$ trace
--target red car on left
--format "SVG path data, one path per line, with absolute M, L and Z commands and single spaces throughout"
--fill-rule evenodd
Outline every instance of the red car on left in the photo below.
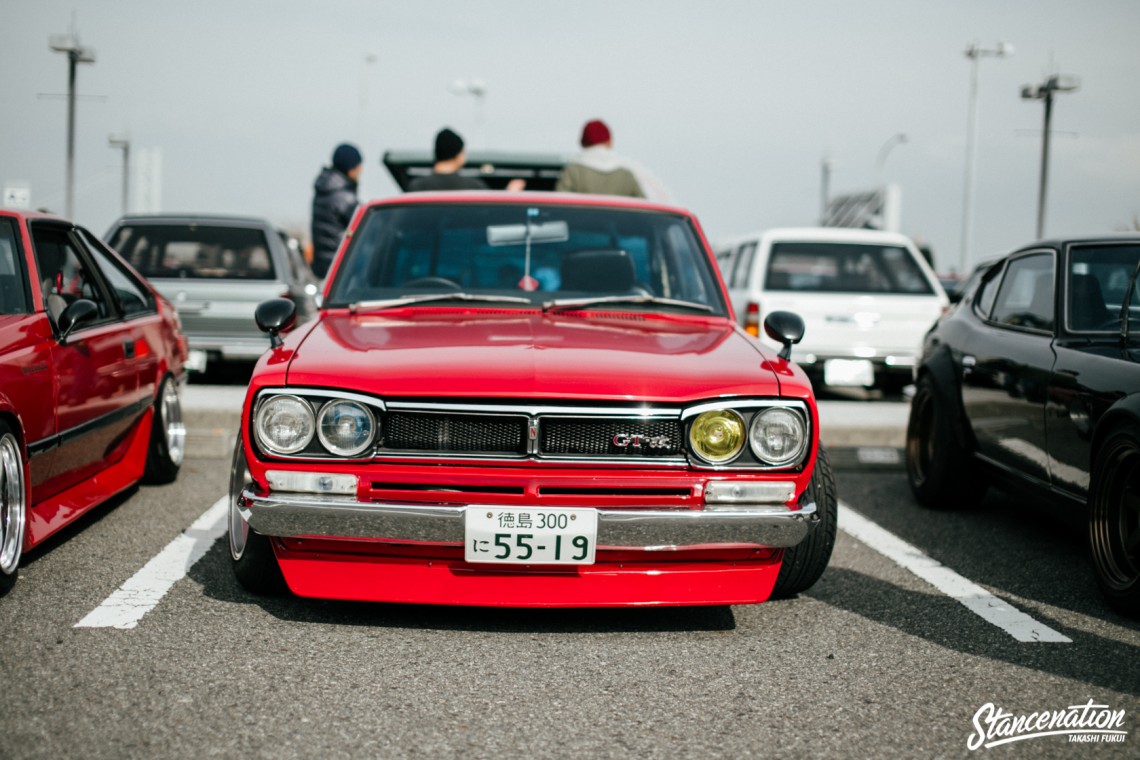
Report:
M 175 480 L 186 449 L 180 397 L 188 349 L 174 308 L 116 254 L 87 230 L 63 219 L 46 214 L 0 209 L 0 595 L 13 586 L 22 554 L 97 505 L 141 481 L 161 483 Z

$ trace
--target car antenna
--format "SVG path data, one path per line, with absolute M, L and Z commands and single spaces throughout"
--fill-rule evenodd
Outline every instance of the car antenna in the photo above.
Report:
M 1120 333 L 1122 346 L 1126 348 L 1129 338 L 1130 324 L 1130 303 L 1132 295 L 1135 291 L 1138 279 L 1140 279 L 1140 260 L 1137 264 L 1129 280 L 1121 308 L 1121 319 L 1122 321 Z

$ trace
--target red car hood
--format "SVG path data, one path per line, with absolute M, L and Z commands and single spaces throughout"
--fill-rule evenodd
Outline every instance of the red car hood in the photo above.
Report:
M 296 348 L 286 372 L 289 386 L 345 388 L 388 397 L 601 399 L 682 402 L 721 396 L 779 395 L 779 383 L 768 362 L 777 360 L 723 319 L 643 317 L 637 314 L 546 314 L 528 311 L 478 311 L 442 308 L 417 308 L 377 315 L 351 315 L 344 312 L 325 312 Z

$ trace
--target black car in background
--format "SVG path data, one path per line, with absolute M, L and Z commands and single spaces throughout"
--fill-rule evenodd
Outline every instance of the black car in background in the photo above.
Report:
M 1140 235 L 1046 241 L 1022 248 L 992 265 L 964 295 L 960 305 L 938 321 L 925 338 L 907 432 L 906 455 L 910 485 L 920 504 L 952 509 L 977 503 L 989 483 L 1036 500 L 1044 499 L 1087 514 L 1090 548 L 1098 583 L 1111 604 L 1126 615 L 1140 615 L 1140 285 Z

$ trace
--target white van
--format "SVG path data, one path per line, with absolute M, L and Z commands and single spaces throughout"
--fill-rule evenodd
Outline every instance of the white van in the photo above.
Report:
M 837 228 L 792 228 L 770 230 L 720 242 L 715 248 L 717 261 L 728 286 L 737 318 L 749 333 L 770 344 L 759 328 L 765 315 L 777 310 L 793 311 L 803 317 L 806 329 L 803 341 L 794 348 L 793 357 L 819 386 L 878 387 L 893 393 L 911 382 L 916 356 L 924 334 L 950 303 L 933 270 L 910 239 L 900 234 L 872 230 Z

